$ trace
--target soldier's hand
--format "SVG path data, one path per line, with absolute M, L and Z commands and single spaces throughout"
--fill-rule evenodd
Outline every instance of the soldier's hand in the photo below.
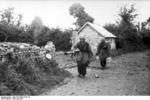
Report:
M 99 60 L 99 56 L 96 56 L 96 59 Z

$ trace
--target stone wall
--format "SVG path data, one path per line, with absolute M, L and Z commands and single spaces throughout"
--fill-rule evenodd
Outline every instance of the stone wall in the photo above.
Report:
M 17 55 L 21 56 L 22 55 L 26 55 L 34 57 L 41 57 L 45 59 L 46 58 L 46 54 L 50 54 L 52 56 L 52 60 L 54 58 L 53 53 L 56 53 L 51 51 L 53 50 L 50 49 L 54 49 L 49 47 L 48 49 L 47 49 L 43 47 L 41 47 L 41 48 L 35 45 L 25 43 L 21 43 L 7 42 L 1 42 L 0 45 L 0 60 L 1 60 L 6 57 L 7 54 L 10 53 L 14 55 L 14 56 Z

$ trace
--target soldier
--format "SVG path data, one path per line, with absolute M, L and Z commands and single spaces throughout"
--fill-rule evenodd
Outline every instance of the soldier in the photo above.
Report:
M 107 61 L 106 60 L 109 55 L 109 47 L 108 43 L 106 43 L 104 39 L 102 39 L 97 48 L 97 51 L 96 56 L 99 57 L 100 63 L 102 67 L 102 69 L 104 69 L 106 65 Z
M 79 53 L 77 54 L 77 58 L 76 58 L 78 70 L 79 75 L 78 76 L 82 78 L 84 78 L 86 74 L 86 68 L 89 64 L 90 63 L 90 59 L 92 56 L 93 55 L 89 44 L 86 42 L 84 37 L 80 37 L 80 40 L 74 48 L 77 49 L 79 49 Z

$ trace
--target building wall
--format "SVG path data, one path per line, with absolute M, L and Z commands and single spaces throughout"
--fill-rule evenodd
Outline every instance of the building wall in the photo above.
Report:
M 116 47 L 115 38 L 110 38 L 105 40 L 108 42 L 109 42 L 112 50 L 115 49 L 116 49 Z
M 116 49 L 116 42 L 114 38 L 113 37 L 111 44 L 111 48 L 112 50 Z
M 73 36 L 75 36 L 71 39 L 73 39 L 73 46 L 77 44 L 78 41 L 79 43 L 79 37 L 81 36 L 85 37 L 86 41 L 90 44 L 93 54 L 95 55 L 97 51 L 97 47 L 99 43 L 101 40 L 101 39 L 105 38 L 101 36 L 94 30 L 89 26 L 87 26 L 80 32 L 79 36 L 76 31 Z M 111 49 L 115 49 L 116 47 L 115 43 L 115 39 L 111 38 L 110 39 L 106 40 L 110 42 L 111 48 Z
M 72 45 L 73 48 L 76 44 L 78 39 L 78 36 L 77 31 L 73 31 L 71 39 Z
M 96 54 L 98 44 L 101 40 L 103 37 L 102 37 L 94 30 L 89 26 L 87 26 L 80 32 L 79 36 L 80 38 L 80 36 L 84 36 L 86 40 L 90 45 L 93 53 Z M 79 39 L 78 37 L 78 42 L 79 40 Z

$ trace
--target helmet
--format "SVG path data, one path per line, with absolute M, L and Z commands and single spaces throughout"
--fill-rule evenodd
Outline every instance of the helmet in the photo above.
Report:
M 80 40 L 85 40 L 85 37 L 81 36 L 80 37 L 79 36 Z

